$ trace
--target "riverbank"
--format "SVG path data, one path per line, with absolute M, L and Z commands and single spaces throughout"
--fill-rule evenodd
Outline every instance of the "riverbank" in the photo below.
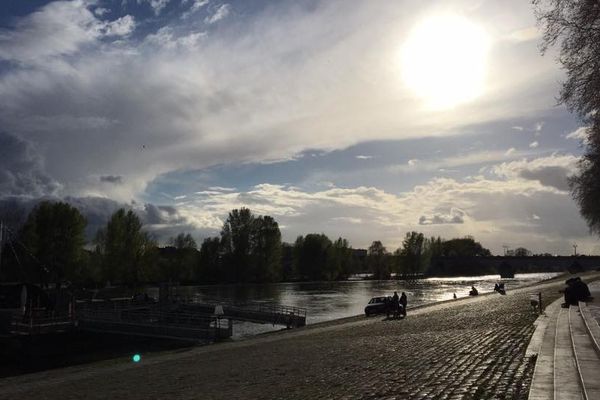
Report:
M 541 291 L 547 304 L 560 296 L 558 290 L 565 280 L 561 278 L 525 288 L 513 290 L 505 296 L 494 294 L 435 304 L 411 310 L 406 320 L 387 321 L 382 318 L 353 317 L 291 331 L 274 333 L 236 342 L 224 343 L 142 358 L 139 364 L 119 360 L 4 379 L 0 381 L 0 398 L 95 399 L 139 399 L 168 398 L 187 399 L 206 398 L 210 399 L 343 398 L 349 399 L 390 398 L 527 398 L 534 360 L 525 357 L 525 350 L 531 336 L 536 315 L 529 304 L 529 292 Z M 587 274 L 587 278 L 600 276 L 596 274 Z

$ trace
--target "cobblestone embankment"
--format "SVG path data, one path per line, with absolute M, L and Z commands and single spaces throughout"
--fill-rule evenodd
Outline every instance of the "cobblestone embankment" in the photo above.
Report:
M 447 303 L 410 312 L 405 320 L 385 320 L 381 318 L 357 319 L 341 324 L 271 335 L 246 341 L 204 347 L 178 354 L 170 354 L 144 360 L 139 365 L 125 364 L 91 366 L 52 371 L 0 381 L 0 398 L 59 399 L 293 399 L 527 399 L 535 359 L 525 357 L 525 350 L 534 329 L 532 324 L 536 317 L 530 304 L 528 292 L 541 290 L 547 304 L 558 297 L 559 282 L 510 292 L 505 296 L 493 295 Z

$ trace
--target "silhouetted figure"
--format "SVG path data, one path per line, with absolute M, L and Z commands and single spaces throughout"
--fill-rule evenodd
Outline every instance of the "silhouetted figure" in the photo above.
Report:
M 399 301 L 399 297 L 396 291 L 394 291 L 394 293 L 392 297 L 392 301 L 397 302 Z
M 407 313 L 407 297 L 405 292 L 402 292 L 402 293 L 399 300 L 399 304 L 400 312 L 403 317 L 406 317 Z
M 471 290 L 469 293 L 470 296 L 477 296 L 478 294 L 478 290 L 473 286 L 472 285 Z
M 499 283 L 501 284 L 495 284 L 494 291 L 495 291 L 502 295 L 505 295 L 504 283 Z
M 582 281 L 580 277 L 570 278 L 565 282 L 567 286 L 564 291 L 564 297 L 565 303 L 563 303 L 563 307 L 567 307 L 570 305 L 577 305 L 579 301 L 588 301 L 591 299 L 591 295 L 588 285 Z
M 456 293 L 453 293 L 453 299 L 457 299 L 457 297 Z

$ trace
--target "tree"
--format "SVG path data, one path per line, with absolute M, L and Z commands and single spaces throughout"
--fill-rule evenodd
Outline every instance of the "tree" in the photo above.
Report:
M 245 282 L 249 281 L 251 260 L 251 238 L 253 229 L 254 217 L 251 211 L 245 208 L 231 210 L 225 222 L 221 231 L 221 245 L 223 252 L 223 258 L 226 276 L 227 280 L 233 282 Z
M 531 256 L 532 252 L 527 249 L 523 247 L 519 247 L 514 250 L 514 256 L 519 257 L 524 257 Z
M 387 249 L 383 245 L 381 241 L 374 241 L 368 249 L 367 258 L 367 262 L 370 270 L 373 274 L 374 279 L 389 279 L 391 275 L 389 259 Z
M 544 31 L 542 46 L 543 54 L 550 47 L 559 45 L 560 49 L 559 61 L 566 73 L 566 79 L 563 83 L 559 97 L 559 101 L 567 106 L 571 112 L 575 112 L 586 126 L 586 151 L 578 166 L 578 173 L 570 178 L 571 192 L 579 206 L 580 212 L 586 221 L 591 231 L 600 234 L 600 165 L 600 2 L 591 0 L 533 0 L 537 19 Z
M 355 272 L 356 266 L 353 256 L 353 251 L 349 244 L 348 240 L 340 237 L 332 244 L 331 251 L 331 271 L 336 275 L 336 279 L 347 279 L 351 274 Z
M 450 240 L 444 241 L 442 245 L 443 249 L 443 256 L 450 257 L 466 257 L 487 256 L 491 256 L 489 249 L 483 247 L 480 243 L 475 241 L 473 237 L 468 236 L 463 238 L 455 238 Z
M 402 257 L 403 267 L 403 272 L 408 273 L 417 273 L 422 271 L 423 267 L 423 260 L 422 260 L 424 248 L 424 234 L 412 231 L 406 234 L 400 253 Z
M 281 233 L 277 222 L 271 216 L 261 216 L 255 219 L 253 237 L 253 246 L 252 253 L 254 257 L 253 281 L 258 282 L 271 282 L 281 279 L 281 262 L 282 252 Z
M 159 268 L 161 280 L 173 282 L 190 282 L 193 280 L 194 270 L 197 264 L 198 253 L 197 249 L 197 245 L 191 234 L 180 233 L 175 237 L 169 239 L 170 246 L 159 249 L 160 258 L 159 262 L 160 264 Z
M 305 237 L 299 236 L 296 241 L 294 247 L 294 254 L 295 268 L 299 276 L 304 280 L 328 280 L 335 279 L 335 276 L 332 276 L 331 270 L 328 266 L 330 259 L 330 251 L 332 244 L 331 240 L 324 234 L 307 234 Z
M 85 239 L 84 232 L 87 222 L 77 209 L 66 203 L 60 202 L 55 203 L 48 201 L 43 201 L 34 208 L 29 215 L 21 231 L 21 240 L 30 253 L 28 258 L 28 262 L 36 266 L 32 269 L 38 271 L 38 276 L 28 278 L 46 282 L 49 281 L 59 283 L 64 279 L 77 282 L 81 282 L 84 263 L 84 249 Z
M 201 282 L 207 282 L 214 283 L 219 282 L 221 278 L 220 274 L 221 266 L 221 239 L 218 237 L 214 237 L 210 238 L 206 238 L 203 242 L 201 246 L 198 266 L 195 275 L 195 280 Z
M 221 250 L 225 279 L 232 282 L 261 282 L 278 280 L 281 274 L 281 234 L 277 223 L 271 216 L 263 216 L 255 217 L 248 208 L 231 210 L 221 232 Z
M 180 233 L 175 237 L 170 238 L 169 243 L 174 247 L 179 250 L 188 249 L 197 249 L 197 245 L 191 234 Z
M 142 231 L 142 224 L 138 216 L 131 210 L 118 209 L 111 217 L 105 229 L 101 229 L 96 236 L 96 252 L 102 257 L 103 275 L 104 279 L 113 282 L 121 282 L 134 287 L 143 280 L 151 280 L 148 272 L 152 270 L 152 264 L 156 259 L 156 243 L 147 233 Z

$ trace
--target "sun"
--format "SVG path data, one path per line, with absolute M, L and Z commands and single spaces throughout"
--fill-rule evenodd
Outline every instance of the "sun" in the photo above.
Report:
M 418 96 L 423 99 L 428 108 L 439 110 L 451 108 L 474 99 L 483 93 L 486 73 L 487 55 L 489 48 L 489 38 L 484 29 L 464 17 L 452 15 L 428 17 L 413 28 L 408 37 L 401 47 L 401 66 L 403 82 Z

